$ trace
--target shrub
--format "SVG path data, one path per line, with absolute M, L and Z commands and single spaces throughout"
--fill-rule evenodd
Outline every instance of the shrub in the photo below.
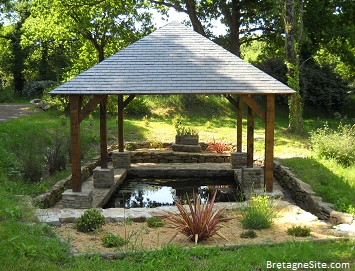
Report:
M 272 224 L 275 217 L 275 204 L 269 204 L 269 197 L 264 195 L 256 195 L 251 198 L 247 203 L 246 207 L 241 209 L 241 216 L 240 221 L 243 228 L 252 229 L 265 229 L 270 228 Z
M 140 96 L 139 96 L 135 98 L 125 107 L 124 111 L 127 115 L 134 116 L 142 116 L 147 115 L 147 114 L 149 111 L 149 107 L 146 101 Z
M 240 234 L 240 237 L 243 238 L 250 238 L 252 239 L 257 237 L 257 235 L 255 231 L 253 230 L 247 230 L 249 231 L 245 231 Z
M 306 227 L 305 225 L 304 227 L 298 226 L 292 226 L 292 227 L 287 229 L 287 233 L 290 235 L 292 235 L 298 237 L 305 237 L 310 236 L 311 230 L 311 229 Z
M 310 141 L 311 147 L 312 149 L 318 157 L 323 157 L 327 159 L 334 159 L 339 163 L 344 166 L 349 166 L 355 163 L 355 125 L 343 125 L 341 122 L 336 130 L 334 130 L 329 127 L 327 123 L 323 127 L 311 132 Z
M 164 226 L 164 222 L 163 222 L 162 218 L 156 217 L 149 217 L 151 218 L 147 218 L 146 222 L 147 222 L 148 227 L 155 228 Z
M 115 236 L 115 235 L 111 233 L 106 233 L 101 239 L 103 243 L 104 247 L 109 248 L 116 247 L 120 247 L 126 244 L 128 242 L 123 239 L 123 238 L 119 236 Z
M 47 88 L 51 88 L 55 86 L 58 83 L 54 81 L 46 80 L 48 81 L 32 81 L 30 82 L 24 87 L 23 92 L 22 94 L 27 97 L 34 98 L 40 98 L 43 96 L 44 92 Z
M 186 236 L 189 241 L 193 241 L 196 243 L 204 240 L 216 234 L 227 240 L 218 230 L 222 227 L 221 222 L 229 221 L 234 218 L 226 218 L 222 217 L 223 211 L 224 213 L 224 208 L 214 211 L 212 210 L 217 192 L 216 190 L 212 198 L 210 203 L 208 203 L 208 198 L 205 205 L 201 203 L 201 198 L 193 191 L 193 201 L 186 193 L 186 201 L 189 209 L 186 209 L 180 199 L 175 200 L 175 203 L 179 211 L 178 215 L 168 212 L 168 219 L 172 226 L 178 230 L 171 240 L 173 240 L 179 232 Z
M 99 230 L 106 223 L 105 218 L 98 210 L 94 209 L 90 209 L 85 211 L 83 215 L 79 217 L 79 218 L 76 222 L 75 226 L 78 231 L 83 232 L 89 232 Z
M 213 138 L 213 142 L 208 143 L 208 146 L 206 150 L 210 151 L 214 151 L 218 153 L 223 153 L 225 151 L 229 151 L 231 150 L 231 146 L 225 143 L 217 141 L 214 139 Z

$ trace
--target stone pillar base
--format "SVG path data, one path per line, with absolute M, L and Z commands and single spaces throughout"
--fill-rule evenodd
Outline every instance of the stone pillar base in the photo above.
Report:
M 93 174 L 94 182 L 94 187 L 97 188 L 109 188 L 113 185 L 114 181 L 114 168 L 112 167 L 105 168 L 97 167 L 94 170 Z
M 84 189 L 80 192 L 74 192 L 70 189 L 67 189 L 62 195 L 62 199 L 63 205 L 65 208 L 84 209 L 88 209 L 92 208 L 93 196 L 93 195 L 92 191 L 88 189 Z
M 126 168 L 124 169 L 130 168 L 130 153 L 128 152 L 122 152 L 114 151 L 112 154 L 112 159 L 113 167 L 116 168 Z
M 233 169 L 235 168 L 239 168 L 246 167 L 247 165 L 247 153 L 241 152 L 232 152 L 230 156 L 231 164 Z
M 258 168 L 248 168 L 244 167 L 243 169 L 242 167 L 242 178 L 241 185 L 244 192 L 245 197 L 249 200 L 255 190 L 263 190 L 264 184 L 263 186 L 262 172 L 262 168 L 256 167 Z

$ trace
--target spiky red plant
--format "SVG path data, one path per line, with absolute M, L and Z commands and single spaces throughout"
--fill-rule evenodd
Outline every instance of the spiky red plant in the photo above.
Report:
M 179 214 L 175 214 L 168 212 L 169 216 L 167 218 L 172 226 L 177 229 L 177 231 L 170 241 L 171 242 L 179 232 L 186 236 L 188 240 L 193 241 L 196 243 L 200 241 L 204 240 L 216 234 L 227 240 L 229 240 L 218 231 L 223 227 L 220 222 L 225 222 L 230 220 L 234 218 L 225 218 L 221 217 L 222 214 L 225 208 L 223 208 L 213 211 L 213 207 L 215 199 L 218 190 L 216 190 L 210 202 L 208 202 L 208 198 L 205 204 L 201 204 L 201 198 L 193 191 L 193 201 L 190 200 L 186 192 L 187 205 L 187 209 L 183 204 L 180 199 L 174 201 L 178 209 Z
M 231 150 L 231 146 L 223 142 L 215 141 L 217 140 L 213 139 L 213 142 L 208 143 L 208 146 L 206 150 L 214 151 L 218 153 L 224 153 L 222 152 L 227 151 Z

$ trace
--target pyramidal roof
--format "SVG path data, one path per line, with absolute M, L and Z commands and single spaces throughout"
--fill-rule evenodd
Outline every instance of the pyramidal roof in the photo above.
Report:
M 206 94 L 231 93 L 248 94 L 262 94 L 273 93 L 280 94 L 295 93 L 292 89 L 248 63 L 206 38 L 177 22 L 172 22 L 118 52 L 50 92 L 52 94 L 78 94 L 82 95 L 101 94 L 185 94 L 189 93 Z

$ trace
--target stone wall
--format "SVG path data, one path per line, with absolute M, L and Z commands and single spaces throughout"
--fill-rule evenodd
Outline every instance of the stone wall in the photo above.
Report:
M 314 191 L 310 185 L 305 183 L 299 179 L 286 167 L 282 166 L 278 163 L 274 161 L 274 176 L 282 187 L 290 192 L 292 198 L 296 203 L 300 207 L 305 210 L 310 212 L 315 215 L 320 219 L 325 220 L 329 220 L 333 224 L 350 224 L 354 221 L 354 217 L 350 214 L 344 213 L 339 212 L 332 209 L 332 204 L 327 203 L 323 202 L 321 198 L 317 196 Z
M 230 154 L 228 153 L 223 154 L 213 153 L 191 153 L 177 152 L 161 150 L 150 150 L 146 151 L 130 151 L 130 159 L 131 163 L 230 163 Z
M 52 207 L 62 198 L 62 194 L 63 194 L 65 190 L 72 188 L 72 175 L 71 175 L 66 178 L 61 180 L 60 180 L 51 188 L 46 192 L 37 196 L 33 199 L 33 203 L 41 208 L 48 208 Z M 99 165 L 100 161 L 98 157 L 97 157 L 93 159 L 94 160 L 81 168 L 81 174 L 82 182 L 88 178 L 93 174 L 93 170 Z

